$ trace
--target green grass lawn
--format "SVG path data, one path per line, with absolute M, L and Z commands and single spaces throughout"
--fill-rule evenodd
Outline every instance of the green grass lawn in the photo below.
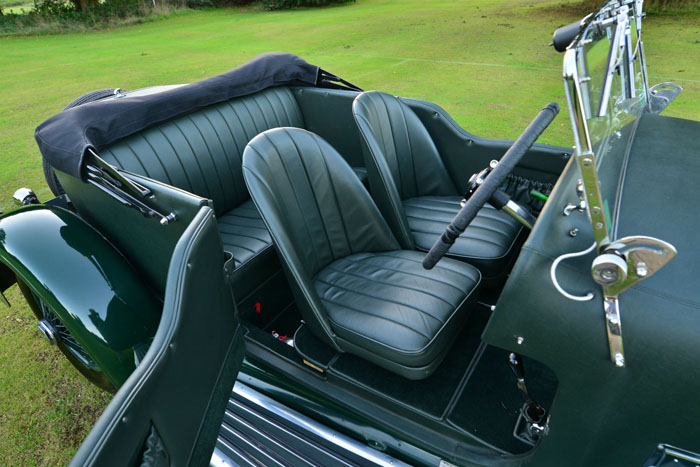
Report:
M 546 102 L 558 101 L 564 110 L 541 141 L 566 146 L 572 145 L 561 76 L 561 56 L 548 46 L 553 29 L 574 20 L 569 10 L 537 0 L 492 1 L 359 0 L 355 3 L 329 8 L 272 12 L 244 9 L 180 12 L 167 19 L 116 30 L 72 34 L 0 39 L 0 210 L 12 209 L 11 194 L 21 186 L 31 186 L 42 200 L 51 197 L 42 176 L 40 155 L 33 138 L 34 128 L 77 96 L 94 89 L 112 87 L 131 89 L 154 85 L 192 82 L 224 71 L 260 53 L 279 50 L 290 51 L 362 87 L 434 101 L 446 109 L 467 131 L 495 138 L 515 138 Z M 47 348 L 35 330 L 35 320 L 15 289 L 7 297 L 15 304 L 11 310 L 0 307 L 0 465 L 56 464 L 68 461 L 109 398 L 83 381 L 55 349 Z M 684 92 L 665 114 L 700 120 L 700 34 L 697 17 L 652 17 L 646 24 L 647 57 L 652 83 L 673 80 L 686 87 Z

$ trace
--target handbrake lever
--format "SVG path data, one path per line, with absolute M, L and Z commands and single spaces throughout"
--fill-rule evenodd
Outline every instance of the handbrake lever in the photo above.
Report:
M 547 413 L 545 409 L 530 396 L 526 385 L 525 376 L 525 372 L 521 356 L 515 353 L 510 353 L 508 359 L 508 363 L 516 378 L 517 386 L 521 393 L 525 402 L 520 411 L 522 416 L 526 423 L 526 431 L 525 435 L 532 441 L 536 441 L 539 437 L 547 431 Z

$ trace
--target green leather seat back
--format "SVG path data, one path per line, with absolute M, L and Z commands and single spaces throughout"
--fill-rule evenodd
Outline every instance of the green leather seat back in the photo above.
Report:
M 364 153 L 372 194 L 403 248 L 428 251 L 444 231 L 445 227 L 459 211 L 461 196 L 457 190 L 428 131 L 415 113 L 399 99 L 384 93 L 373 91 L 359 94 L 353 104 L 353 113 L 363 139 Z M 517 254 L 517 244 L 521 225 L 509 215 L 486 205 L 451 248 L 448 255 L 471 263 L 480 269 L 486 280 L 497 283 L 504 277 Z
M 250 198 L 244 184 L 241 167 L 243 151 L 247 143 L 259 133 L 268 129 L 283 126 L 304 126 L 302 115 L 294 96 L 288 88 L 268 88 L 261 92 L 217 104 L 153 127 L 118 142 L 99 153 L 107 162 L 129 171 L 144 175 L 214 201 L 215 213 L 219 216 L 240 205 Z
M 247 186 L 273 237 L 284 266 L 293 279 L 291 283 L 302 315 L 317 335 L 332 344 L 332 331 L 312 283 L 312 278 L 323 268 L 335 260 L 355 253 L 397 250 L 399 245 L 368 193 L 345 160 L 326 141 L 314 134 L 301 129 L 279 128 L 260 134 L 250 142 L 244 153 L 243 170 Z
M 374 196 L 382 213 L 396 234 L 403 248 L 412 249 L 414 245 L 407 220 L 401 208 L 401 201 L 410 198 L 432 195 L 457 195 L 458 191 L 448 174 L 443 162 L 427 130 L 418 117 L 408 106 L 395 97 L 381 92 L 371 91 L 360 94 L 353 103 L 353 112 L 363 140 L 364 155 L 370 184 Z

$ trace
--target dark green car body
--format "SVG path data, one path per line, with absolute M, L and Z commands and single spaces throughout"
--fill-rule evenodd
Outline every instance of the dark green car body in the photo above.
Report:
M 596 192 L 587 184 L 585 153 L 579 140 L 575 150 L 538 144 L 526 152 L 503 189 L 538 215 L 533 230 L 515 241 L 514 263 L 478 297 L 483 306 L 472 314 L 438 370 L 428 378 L 412 382 L 317 340 L 301 322 L 284 268 L 271 248 L 245 257 L 268 256 L 258 269 L 245 269 L 231 246 L 230 213 L 251 201 L 235 169 L 218 167 L 216 157 L 239 163 L 244 146 L 259 132 L 280 126 L 299 126 L 316 133 L 335 147 L 366 184 L 367 151 L 351 109 L 359 90 L 284 85 L 237 97 L 155 125 L 100 149 L 99 154 L 124 177 L 149 193 L 144 199 L 171 217 L 160 222 L 85 180 L 57 170 L 54 175 L 65 194 L 43 204 L 34 204 L 0 216 L 0 292 L 17 282 L 38 318 L 60 324 L 64 337 L 55 338 L 60 348 L 88 379 L 116 394 L 73 460 L 74 465 L 202 465 L 210 463 L 272 464 L 562 465 L 696 465 L 700 444 L 699 298 L 695 278 L 700 276 L 700 253 L 695 240 L 700 220 L 691 210 L 700 170 L 700 123 L 661 116 L 651 106 L 595 142 Z M 467 191 L 469 178 L 507 151 L 512 142 L 477 137 L 460 128 L 440 106 L 420 100 L 400 98 L 422 128 L 421 139 L 434 145 L 459 193 Z M 591 274 L 591 263 L 619 240 L 639 235 L 661 239 L 676 248 L 679 257 L 648 274 L 638 259 L 628 276 L 642 282 L 614 295 Z M 533 440 L 522 440 L 522 396 L 506 362 L 510 351 L 524 357 L 529 389 L 547 411 L 542 432 Z M 607 305 L 612 297 L 623 314 L 624 360 L 618 360 Z M 585 119 L 594 127 L 600 115 L 579 119 L 571 112 L 576 137 Z M 370 190 L 382 214 L 393 202 Z M 603 218 L 609 242 L 599 241 L 597 215 Z M 547 193 L 546 203 L 528 195 L 531 188 Z M 202 157 L 184 161 L 183 153 L 209 155 L 212 166 Z M 261 241 L 247 230 L 241 236 Z M 285 331 L 297 332 L 291 344 Z M 161 158 L 170 150 L 177 158 Z M 219 189 L 206 184 L 218 179 Z

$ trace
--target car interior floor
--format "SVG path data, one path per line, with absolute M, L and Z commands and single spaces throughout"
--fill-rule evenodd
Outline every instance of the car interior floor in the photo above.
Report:
M 437 370 L 428 378 L 421 380 L 408 380 L 351 354 L 337 352 L 312 334 L 303 323 L 299 311 L 279 278 L 272 278 L 265 288 L 274 290 L 278 301 L 287 303 L 278 307 L 270 307 L 249 297 L 238 306 L 240 316 L 247 329 L 246 338 L 274 353 L 290 363 L 323 377 L 328 384 L 334 384 L 415 421 L 439 425 L 457 436 L 464 436 L 465 442 L 489 447 L 501 453 L 521 454 L 533 447 L 513 434 L 525 399 L 516 385 L 516 378 L 508 362 L 508 351 L 481 342 L 481 335 L 491 314 L 491 305 L 496 302 L 497 294 L 488 290 L 479 295 L 479 305 L 472 310 L 463 328 Z M 541 363 L 527 358 L 523 358 L 528 390 L 533 399 L 548 410 L 556 392 L 557 382 L 554 373 Z

